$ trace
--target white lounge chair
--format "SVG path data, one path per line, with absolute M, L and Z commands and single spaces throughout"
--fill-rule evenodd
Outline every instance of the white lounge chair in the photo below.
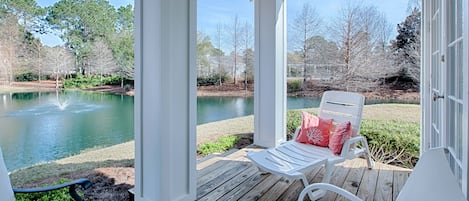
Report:
M 444 200 L 459 201 L 466 201 L 466 199 L 458 184 L 459 182 L 452 172 L 447 160 L 448 150 L 444 148 L 437 148 L 426 151 L 421 157 L 410 176 L 396 199 L 398 201 L 440 201 Z M 316 183 L 308 186 L 301 192 L 298 201 L 303 201 L 305 196 L 311 191 L 320 190 L 325 190 L 334 192 L 352 201 L 361 201 L 363 200 L 342 188 L 326 183 Z
M 348 159 L 352 159 L 363 154 L 367 160 L 368 166 L 371 169 L 374 165 L 370 157 L 368 146 L 366 139 L 359 134 L 363 107 L 364 103 L 364 98 L 361 94 L 348 92 L 336 91 L 328 91 L 323 94 L 320 105 L 318 116 L 325 119 L 332 119 L 336 122 L 342 122 L 351 121 L 352 130 L 358 135 L 345 141 L 340 155 L 335 155 L 329 148 L 300 143 L 295 141 L 300 131 L 300 127 L 296 129 L 293 139 L 284 143 L 277 147 L 264 150 L 257 152 L 249 152 L 247 155 L 258 167 L 261 171 L 268 172 L 286 177 L 292 179 L 300 179 L 305 187 L 310 185 L 304 173 L 313 168 L 321 165 L 325 165 L 325 173 L 322 182 L 329 183 L 334 164 L 342 162 Z M 312 192 L 308 192 L 310 199 L 314 200 L 324 196 L 325 191 L 318 191 Z M 357 142 L 361 142 L 361 149 L 356 146 Z

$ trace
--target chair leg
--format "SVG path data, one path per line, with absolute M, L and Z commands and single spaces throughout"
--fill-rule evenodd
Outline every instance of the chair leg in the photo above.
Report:
M 308 194 L 308 198 L 309 196 L 310 200 L 314 201 L 319 199 L 325 195 L 327 193 L 323 190 L 315 190 L 317 191 L 312 192 L 314 191 L 309 191 Z M 305 176 L 303 175 L 302 174 L 301 179 L 305 188 L 306 187 L 310 184 L 309 183 Z
M 328 162 L 326 162 L 325 165 L 325 171 L 324 176 L 322 182 L 323 183 L 330 183 L 331 178 L 334 165 L 335 164 L 332 164 Z
M 324 190 L 318 190 L 314 191 L 309 191 L 308 193 L 308 197 L 313 201 L 317 200 L 325 196 L 326 195 L 326 191 Z M 325 164 L 325 173 L 322 182 L 329 183 L 331 178 L 332 168 L 334 165 L 327 162 Z M 310 184 L 309 183 L 305 175 L 303 173 L 300 177 L 305 188 L 306 187 Z
M 369 149 L 369 147 L 366 140 L 362 140 L 362 145 L 364 149 L 365 158 L 367 162 L 368 169 L 373 169 L 374 165 L 374 161 L 372 161 L 371 156 Z

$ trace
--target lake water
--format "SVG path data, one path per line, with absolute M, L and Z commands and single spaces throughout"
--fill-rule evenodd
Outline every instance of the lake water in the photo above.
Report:
M 254 114 L 254 101 L 253 97 L 198 97 L 197 102 L 197 123 L 201 124 L 221 120 L 250 115 Z M 305 108 L 318 107 L 321 99 L 315 98 L 293 97 L 287 97 L 287 105 L 288 109 L 296 109 Z
M 134 128 L 133 124 L 134 102 L 133 97 L 98 93 L 69 91 L 71 92 L 47 93 L 26 93 L 0 94 L 0 144 L 2 148 L 7 168 L 12 170 L 42 162 L 51 161 L 78 153 L 85 149 L 103 146 L 108 146 L 132 140 Z
M 42 162 L 46 162 L 76 154 L 85 149 L 109 146 L 129 141 L 134 139 L 134 98 L 129 96 L 77 91 L 66 91 L 64 92 L 45 92 L 0 94 L 0 144 L 2 148 L 7 168 L 13 170 Z M 252 97 L 245 98 L 235 97 L 198 97 L 197 102 L 197 124 L 200 124 L 254 114 L 254 102 Z M 319 98 L 287 97 L 288 109 L 293 109 L 318 107 L 320 102 Z M 382 101 L 370 103 L 382 103 Z

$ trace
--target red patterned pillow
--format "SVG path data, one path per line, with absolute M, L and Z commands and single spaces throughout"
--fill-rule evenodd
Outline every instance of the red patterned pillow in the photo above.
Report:
M 338 155 L 341 153 L 344 142 L 352 137 L 352 131 L 351 124 L 348 120 L 347 122 L 343 122 L 336 126 L 335 130 L 329 142 L 329 147 L 332 151 L 334 154 Z
M 324 147 L 327 147 L 329 143 L 330 133 L 333 123 L 333 119 L 323 119 L 314 115 L 310 114 L 306 112 L 302 112 L 302 122 L 301 129 L 296 139 L 297 142 L 311 144 Z

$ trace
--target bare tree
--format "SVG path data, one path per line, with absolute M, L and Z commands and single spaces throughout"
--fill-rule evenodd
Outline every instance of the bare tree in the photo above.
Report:
M 45 55 L 46 58 L 44 64 L 44 69 L 43 67 L 44 72 L 49 74 L 51 76 L 49 77 L 54 77 L 56 82 L 56 88 L 59 88 L 59 80 L 67 74 L 69 74 L 74 70 L 75 58 L 70 51 L 69 51 L 64 47 L 60 47 L 59 46 L 52 48 L 48 47 L 44 47 Z
M 246 21 L 243 31 L 243 35 L 242 40 L 244 47 L 244 52 L 243 57 L 245 66 L 244 77 L 244 82 L 245 90 L 247 90 L 248 79 L 249 79 L 253 78 L 253 74 L 254 64 L 253 59 L 254 61 L 254 56 L 253 52 L 252 47 L 253 42 L 252 25 L 247 22 Z
M 232 75 L 233 73 L 233 82 L 236 86 L 238 62 L 237 60 L 239 48 L 240 48 L 241 44 L 242 28 L 237 15 L 236 14 L 232 21 L 232 22 L 233 23 L 226 27 L 230 40 L 232 46 L 233 66 Z
M 197 59 L 198 73 L 197 77 L 208 77 L 211 73 L 209 57 L 210 57 L 213 46 L 211 42 L 210 37 L 203 32 L 198 30 L 197 35 Z
M 222 85 L 222 81 L 223 71 L 221 57 L 222 56 L 219 52 L 217 55 L 216 53 L 218 66 L 218 71 L 219 81 L 218 81 L 220 86 Z M 221 39 L 222 41 L 221 34 L 221 25 L 219 22 L 217 25 L 217 31 L 215 40 L 216 40 L 217 45 L 217 49 L 220 50 L 221 50 Z
M 119 69 L 113 57 L 111 49 L 108 46 L 103 40 L 98 40 L 94 42 L 92 52 L 90 56 L 90 63 L 91 69 L 93 69 L 91 73 L 95 74 L 99 74 L 100 78 L 100 85 L 103 85 L 103 76 L 106 75 L 111 75 L 118 72 L 120 70 Z
M 16 18 L 13 14 L 6 13 L 0 22 L 0 65 L 0 77 L 3 77 L 10 85 L 14 80 L 14 69 L 18 63 L 16 52 L 18 48 L 19 38 L 19 29 Z
M 360 4 L 354 4 L 349 0 L 341 9 L 338 16 L 331 26 L 332 34 L 340 48 L 342 56 L 343 70 L 343 74 L 342 79 L 339 79 L 337 84 L 344 84 L 347 89 L 354 82 L 360 82 L 356 85 L 367 88 L 374 86 L 372 80 L 377 80 L 379 74 L 375 73 L 382 73 L 384 69 L 389 69 L 378 64 L 389 64 L 389 62 L 377 62 L 387 60 L 385 47 L 391 30 L 383 14 L 378 11 L 375 6 L 364 6 Z M 376 47 L 381 47 L 381 51 L 376 51 Z M 363 86 L 366 84 L 370 86 Z
M 301 53 L 303 68 L 303 81 L 302 88 L 304 91 L 306 87 L 307 75 L 307 62 L 312 59 L 308 57 L 308 53 L 312 47 L 307 43 L 313 36 L 319 33 L 319 28 L 322 20 L 319 16 L 315 9 L 316 8 L 311 7 L 309 3 L 305 3 L 300 13 L 296 17 L 293 22 L 291 27 L 293 31 L 294 37 L 295 40 L 292 41 L 296 49 L 300 51 Z

